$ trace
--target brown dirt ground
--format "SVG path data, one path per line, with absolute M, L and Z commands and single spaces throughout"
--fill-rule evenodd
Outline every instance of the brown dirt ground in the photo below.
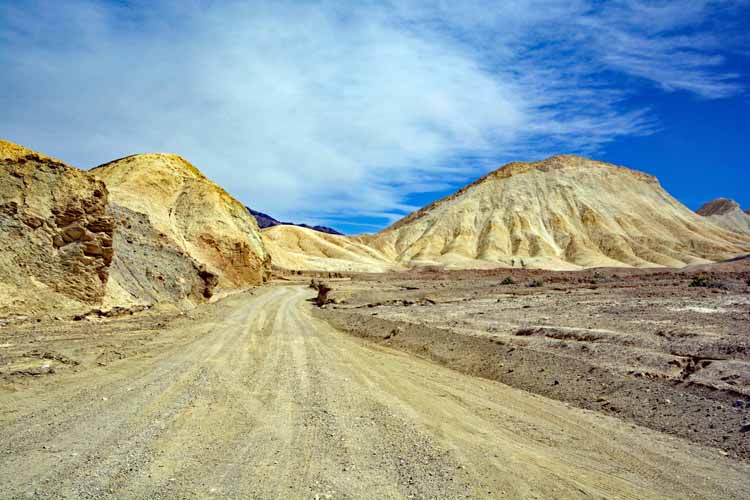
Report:
M 349 282 L 333 282 L 332 301 L 317 313 L 338 328 L 377 343 L 403 350 L 468 374 L 495 380 L 521 389 L 721 449 L 726 454 L 750 461 L 750 280 L 750 258 L 682 270 L 604 269 L 570 272 L 552 272 L 533 270 L 445 271 L 432 268 L 403 273 L 356 275 Z M 696 277 L 707 277 L 712 287 L 689 286 Z M 511 277 L 514 284 L 501 284 L 506 277 Z
M 446 272 L 430 269 L 403 274 L 325 278 L 336 302 L 321 308 L 311 305 L 316 292 L 300 284 L 311 278 L 296 274 L 281 282 L 230 296 L 187 312 L 147 310 L 111 318 L 61 319 L 8 318 L 0 321 L 0 481 L 2 498 L 657 498 L 745 498 L 748 473 L 747 415 L 748 385 L 749 270 L 740 262 L 679 272 L 604 270 L 570 273 L 531 271 Z M 695 276 L 712 277 L 717 288 L 688 287 Z M 500 284 L 511 273 L 516 284 Z

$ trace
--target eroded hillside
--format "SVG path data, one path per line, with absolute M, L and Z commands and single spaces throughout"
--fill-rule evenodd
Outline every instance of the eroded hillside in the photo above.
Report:
M 0 140 L 0 274 L 0 310 L 5 315 L 48 312 L 64 308 L 76 310 L 101 302 L 105 294 L 113 253 L 113 221 L 106 212 L 108 196 L 105 184 L 87 173 L 56 160 L 16 145 Z
M 92 173 L 106 183 L 111 194 L 112 210 L 120 215 L 124 228 L 122 233 L 131 232 L 132 236 L 119 239 L 116 261 L 117 280 L 121 288 L 137 294 L 134 289 L 156 289 L 158 293 L 211 296 L 213 287 L 234 288 L 263 283 L 270 265 L 270 258 L 263 245 L 257 224 L 242 204 L 204 176 L 198 169 L 179 156 L 168 154 L 146 154 L 127 157 L 93 169 Z M 142 272 L 138 253 L 148 253 L 156 271 L 149 276 Z M 160 290 L 164 284 L 177 285 L 178 290 Z M 142 275 L 137 280 L 128 279 L 138 273 Z
M 361 242 L 355 237 L 328 234 L 297 226 L 279 225 L 262 230 L 262 234 L 265 245 L 272 256 L 274 265 L 285 269 L 347 272 L 380 272 L 397 269 L 399 266 L 374 249 Z
M 438 201 L 406 217 L 373 237 L 370 244 L 393 261 L 406 265 L 439 265 L 456 268 L 522 266 L 556 269 L 572 269 L 603 266 L 674 267 L 725 259 L 750 251 L 750 238 L 720 228 L 698 216 L 669 195 L 654 177 L 637 171 L 568 154 L 532 163 L 511 163 L 493 172 L 446 198 Z
M 0 280 L 4 285 L 0 297 L 1 315 L 67 314 L 97 307 L 105 308 L 169 304 L 189 306 L 210 298 L 217 289 L 234 289 L 263 283 L 270 268 L 270 258 L 263 245 L 257 225 L 242 205 L 179 156 L 162 154 L 137 155 L 112 162 L 89 173 L 18 145 L 0 140 Z

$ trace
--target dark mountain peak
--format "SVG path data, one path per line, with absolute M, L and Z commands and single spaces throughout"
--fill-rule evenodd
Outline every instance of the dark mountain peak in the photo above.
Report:
M 719 215 L 734 211 L 741 211 L 740 206 L 736 201 L 725 198 L 720 198 L 713 200 L 706 203 L 696 211 L 700 215 L 704 216 Z
M 250 213 L 254 216 L 258 224 L 261 229 L 278 225 L 282 225 L 287 224 L 277 220 L 269 215 L 252 209 L 250 207 L 246 207 Z
M 246 207 L 251 214 L 255 217 L 258 224 L 261 229 L 280 225 L 289 225 L 307 228 L 324 233 L 336 235 L 342 235 L 344 234 L 330 227 L 318 225 L 312 226 L 305 224 L 299 224 L 291 222 L 286 222 L 280 221 L 269 215 L 252 209 L 250 207 Z

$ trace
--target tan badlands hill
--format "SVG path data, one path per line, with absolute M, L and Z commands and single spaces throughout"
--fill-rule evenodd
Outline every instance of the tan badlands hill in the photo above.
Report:
M 601 266 L 674 267 L 727 259 L 750 251 L 750 238 L 720 228 L 691 211 L 669 195 L 654 177 L 637 171 L 566 154 L 531 163 L 520 162 L 508 164 L 455 193 L 404 218 L 370 239 L 369 244 L 395 262 L 405 265 L 439 265 L 458 268 L 524 265 L 552 269 L 570 269 Z
M 329 234 L 302 227 L 286 225 L 278 225 L 262 230 L 263 242 L 271 255 L 274 265 L 285 269 L 348 272 L 380 272 L 397 269 L 399 267 L 377 251 L 351 237 Z
M 177 252 L 191 257 L 205 273 L 214 276 L 219 287 L 233 288 L 262 283 L 270 267 L 270 258 L 261 240 L 260 231 L 255 220 L 243 205 L 206 177 L 191 164 L 179 156 L 170 154 L 144 154 L 131 156 L 102 165 L 92 170 L 92 174 L 105 182 L 110 193 L 110 200 L 117 210 L 144 215 L 156 234 Z M 153 237 L 141 235 L 148 240 Z
M 725 229 L 744 234 L 750 235 L 750 214 L 742 211 L 739 204 L 734 200 L 722 198 L 711 201 L 703 205 L 697 212 L 700 215 L 705 217 L 715 224 Z
M 261 283 L 270 269 L 270 261 L 255 221 L 239 203 L 183 159 L 173 155 L 139 155 L 112 162 L 92 172 L 83 171 L 18 145 L 0 139 L 0 316 L 36 314 L 62 314 L 116 306 L 170 304 L 189 306 L 211 297 L 217 287 L 232 288 Z
M 574 156 L 561 156 L 534 163 L 513 163 L 494 172 L 450 196 L 412 214 L 377 235 L 355 237 L 333 236 L 293 226 L 272 227 L 261 235 L 255 222 L 242 205 L 179 156 L 163 154 L 136 155 L 108 163 L 88 173 L 17 145 L 0 141 L 0 182 L 0 280 L 5 285 L 0 296 L 0 310 L 33 311 L 94 304 L 114 305 L 195 302 L 210 296 L 216 286 L 231 288 L 263 282 L 270 265 L 269 249 L 279 267 L 331 271 L 376 272 L 417 265 L 440 265 L 466 268 L 523 265 L 559 269 L 598 266 L 678 266 L 721 260 L 750 251 L 750 238 L 718 228 L 672 199 L 650 175 Z
M 101 302 L 105 295 L 110 266 L 113 256 L 113 222 L 107 213 L 108 194 L 104 183 L 85 172 L 20 146 L 0 140 L 0 316 L 40 313 L 63 310 L 80 310 Z

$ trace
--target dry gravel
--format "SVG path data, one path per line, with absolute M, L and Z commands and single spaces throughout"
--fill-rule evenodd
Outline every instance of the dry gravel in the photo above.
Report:
M 498 271 L 415 272 L 386 275 L 359 275 L 349 282 L 334 283 L 332 297 L 339 304 L 330 304 L 318 313 L 342 330 L 431 360 L 472 375 L 476 375 L 682 437 L 746 460 L 750 459 L 750 436 L 747 432 L 750 413 L 750 263 L 746 260 L 688 271 L 604 269 L 580 272 Z M 720 288 L 689 287 L 695 276 L 707 276 Z M 515 284 L 501 284 L 510 275 Z
M 77 350 L 64 351 L 77 340 L 71 335 L 56 343 L 59 351 L 78 356 L 79 365 L 40 375 L 6 374 L 0 396 L 0 482 L 3 498 L 237 498 L 697 498 L 746 498 L 749 465 L 709 448 L 489 380 L 466 375 L 393 348 L 348 336 L 311 315 L 314 292 L 302 286 L 268 286 L 250 293 L 234 295 L 185 315 L 162 318 L 146 314 L 74 325 L 64 321 L 55 324 L 62 331 L 87 331 Z M 49 350 L 53 327 L 36 343 L 30 326 L 8 324 L 0 329 L 4 345 L 12 339 Z M 117 339 L 125 357 L 99 364 L 84 354 Z

